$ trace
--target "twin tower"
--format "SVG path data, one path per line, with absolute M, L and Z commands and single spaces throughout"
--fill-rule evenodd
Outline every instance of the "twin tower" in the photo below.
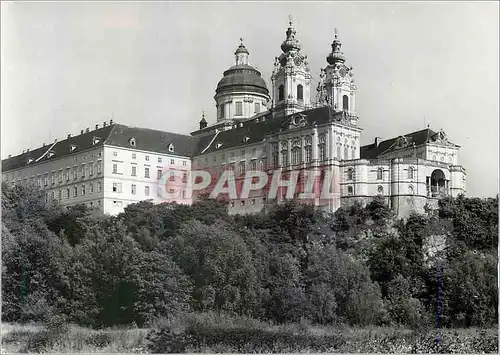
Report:
M 354 83 L 352 67 L 348 67 L 345 63 L 345 57 L 341 50 L 341 43 L 338 38 L 336 29 L 331 53 L 326 58 L 328 64 L 320 73 L 314 101 L 311 100 L 311 75 L 307 58 L 301 51 L 301 46 L 296 36 L 296 31 L 290 18 L 289 26 L 286 32 L 286 38 L 281 45 L 282 52 L 275 60 L 274 67 L 271 78 L 272 84 L 271 94 L 259 70 L 249 64 L 249 53 L 242 41 L 235 53 L 235 64 L 223 73 L 223 77 L 217 85 L 215 98 L 217 110 L 217 122 L 246 119 L 272 109 L 276 117 L 286 116 L 295 113 L 322 106 L 330 106 L 336 111 L 343 111 L 356 121 L 357 117 L 355 109 L 355 95 L 356 87 Z

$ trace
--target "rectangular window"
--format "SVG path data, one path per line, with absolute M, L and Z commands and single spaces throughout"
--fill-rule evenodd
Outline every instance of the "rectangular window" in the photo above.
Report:
M 175 172 L 174 170 L 170 170 L 169 173 L 169 181 L 175 181 Z
M 89 176 L 92 176 L 93 174 L 93 165 L 91 162 L 89 165 Z
M 73 197 L 77 197 L 78 192 L 77 191 L 77 186 L 74 186 L 73 189 Z
M 132 153 L 132 159 L 136 159 L 136 153 Z
M 145 178 L 150 178 L 150 173 L 149 168 L 145 168 Z
M 149 196 L 150 192 L 150 190 L 149 186 L 145 186 L 145 196 Z
M 91 182 L 89 185 L 89 192 L 91 195 L 94 191 L 94 184 Z
M 70 170 L 71 169 L 67 168 L 66 173 L 66 181 L 69 181 L 70 179 Z
M 48 184 L 48 176 L 46 173 L 44 176 L 44 186 L 47 186 Z
M 97 174 L 100 174 L 101 172 L 101 163 L 99 160 L 97 163 Z
M 175 164 L 175 160 L 174 159 L 170 159 L 170 164 L 173 165 Z
M 282 151 L 282 166 L 287 166 L 289 165 L 288 156 L 288 151 Z
M 74 167 L 73 170 L 73 179 L 77 179 L 77 167 Z
M 122 191 L 122 184 L 120 183 L 113 183 L 113 192 L 121 193 Z
M 158 157 L 158 163 L 162 163 L 162 158 L 160 157 Z
M 326 144 L 320 144 L 318 145 L 319 151 L 319 160 L 322 161 L 326 160 Z
M 246 173 L 246 162 L 241 162 L 239 168 L 239 172 L 242 176 L 243 175 Z
M 113 164 L 113 168 L 112 173 L 116 174 L 117 172 L 117 164 Z
M 82 178 L 85 178 L 85 165 L 84 163 L 81 167 L 81 174 Z
M 186 172 L 184 172 L 183 175 L 182 181 L 183 183 L 187 182 L 188 178 L 188 176 Z
M 219 109 L 220 115 L 219 113 L 220 118 L 224 118 L 225 116 L 225 104 L 220 104 Z
M 85 195 L 86 191 L 85 188 L 85 184 L 83 184 L 81 188 L 81 194 L 82 196 Z
M 131 194 L 134 195 L 136 194 L 136 186 L 137 185 L 133 184 L 131 186 Z
M 251 169 L 252 171 L 256 171 L 257 167 L 257 163 L 256 160 L 252 160 L 251 163 Z
M 273 163 L 273 167 L 276 168 L 279 166 L 279 161 L 278 152 L 277 154 L 276 152 L 272 154 Z
M 97 182 L 97 192 L 101 192 L 101 188 L 102 188 L 101 182 Z
M 63 179 L 63 172 L 64 171 L 60 170 L 58 176 L 58 182 L 61 183 L 62 183 Z
M 157 178 L 159 181 L 162 177 L 162 171 L 163 170 L 159 169 L 157 171 Z
M 242 108 L 242 102 L 236 102 L 236 111 L 235 115 L 237 116 L 241 116 L 243 115 Z
M 149 157 L 147 154 L 145 157 L 146 162 L 147 161 L 149 161 Z
M 136 166 L 132 166 L 131 168 L 132 172 L 131 170 L 131 176 L 135 176 L 133 177 L 137 176 L 136 173 Z
M 117 151 L 113 151 L 113 156 L 116 157 L 117 157 Z
M 305 162 L 307 163 L 311 163 L 312 157 L 312 148 L 311 146 L 307 146 L 306 148 L 305 146 Z
M 55 183 L 55 175 L 54 171 L 51 175 L 51 184 L 54 185 Z
M 182 165 L 185 166 L 186 166 L 186 161 L 182 161 Z
M 256 102 L 258 103 L 255 103 L 255 110 L 254 110 L 256 114 L 259 113 L 260 113 L 260 103 Z

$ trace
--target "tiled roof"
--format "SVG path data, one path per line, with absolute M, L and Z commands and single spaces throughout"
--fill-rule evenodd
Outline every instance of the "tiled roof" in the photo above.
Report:
M 360 155 L 361 159 L 375 159 L 392 147 L 400 136 L 386 140 L 382 141 L 378 144 L 378 146 L 374 143 L 360 147 Z M 403 136 L 405 138 L 406 138 L 409 144 L 421 145 L 428 141 L 428 139 L 437 133 L 428 128 L 426 129 L 410 133 Z
M 130 127 L 119 124 L 114 124 L 102 128 L 78 135 L 56 142 L 53 146 L 50 144 L 8 159 L 2 160 L 2 172 L 25 167 L 31 164 L 36 164 L 36 160 L 43 156 L 40 160 L 44 162 L 79 153 L 88 149 L 97 147 L 105 144 L 115 146 L 181 156 L 192 156 L 197 147 L 197 139 L 191 136 L 148 129 Z M 135 139 L 135 146 L 131 146 L 130 141 L 131 137 Z M 172 143 L 174 147 L 174 152 L 169 151 L 169 146 Z M 49 147 L 52 154 L 43 155 L 48 152 Z M 95 142 L 94 137 L 99 138 L 99 140 Z M 28 163 L 32 158 L 32 162 Z M 70 149 L 74 146 L 73 150 Z
M 114 128 L 106 140 L 107 145 L 130 148 L 141 150 L 181 156 L 190 156 L 194 153 L 196 146 L 196 140 L 191 136 L 143 128 L 132 127 L 124 126 L 126 125 L 115 124 Z M 131 138 L 135 138 L 135 145 L 133 148 L 130 143 Z M 174 152 L 169 151 L 169 146 L 172 143 L 174 147 Z
M 49 154 L 45 155 L 40 161 L 51 161 L 67 155 L 75 154 L 88 149 L 97 147 L 102 145 L 109 135 L 115 125 L 110 125 L 105 127 L 75 136 L 56 142 L 51 149 L 54 154 L 50 156 Z M 36 160 L 43 156 L 43 154 L 47 152 L 53 143 L 44 146 L 4 160 L 2 160 L 2 171 L 6 171 L 26 167 L 30 159 L 34 160 L 29 164 L 33 165 L 36 164 Z M 94 137 L 100 138 L 98 142 L 94 144 Z M 71 146 L 75 146 L 73 150 L 71 150 Z
M 279 133 L 279 132 L 288 130 L 286 123 L 292 117 L 298 114 L 305 116 L 305 127 L 311 127 L 329 122 L 334 115 L 343 115 L 339 112 L 335 113 L 327 107 L 322 107 L 278 118 L 272 116 L 271 112 L 258 119 L 253 119 L 245 121 L 241 127 L 234 128 L 230 130 L 219 132 L 211 144 L 209 148 L 204 151 L 203 154 L 235 147 L 247 145 L 255 143 L 262 142 L 266 136 Z M 196 152 L 196 155 L 200 155 L 206 146 Z M 263 117 L 266 120 L 262 121 Z M 215 136 L 211 135 L 212 139 Z

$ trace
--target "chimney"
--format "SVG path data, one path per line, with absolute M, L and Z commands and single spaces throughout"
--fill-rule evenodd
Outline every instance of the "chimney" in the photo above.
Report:
M 9 153 L 8 158 L 11 158 L 11 154 L 10 155 Z
M 89 132 L 89 128 L 86 128 L 85 133 L 88 133 Z
M 83 128 L 81 131 L 81 134 L 85 133 L 84 132 Z
M 43 143 L 43 147 L 45 147 L 45 143 Z M 24 151 L 23 150 L 23 152 L 24 152 Z
M 68 139 L 71 138 L 71 134 L 68 134 L 67 137 Z
M 105 120 L 103 123 L 103 127 L 106 127 L 107 126 L 107 122 Z
M 382 140 L 382 137 L 375 137 L 375 144 L 377 148 Z
M 113 120 L 111 119 L 109 124 L 112 125 L 113 124 Z
M 95 130 L 98 130 L 99 126 L 97 123 L 95 126 Z

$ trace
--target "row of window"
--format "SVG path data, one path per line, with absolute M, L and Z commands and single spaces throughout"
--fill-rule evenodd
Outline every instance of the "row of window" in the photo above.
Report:
M 54 172 L 50 173 L 39 174 L 30 178 L 26 177 L 23 179 L 18 177 L 18 182 L 22 182 L 26 184 L 30 182 L 37 185 L 41 188 L 56 184 L 56 176 L 58 184 L 63 184 L 69 182 L 72 178 L 72 180 L 76 180 L 80 176 L 82 179 L 87 177 L 93 177 L 94 174 L 99 175 L 101 174 L 101 161 L 94 163 L 82 164 L 81 167 L 76 167 L 71 168 L 69 167 L 65 169 L 60 169 L 58 173 Z
M 407 172 L 407 179 L 414 179 L 415 177 L 415 170 L 417 170 L 413 167 L 409 167 L 408 171 Z M 353 168 L 349 168 L 347 171 L 347 180 L 353 180 L 354 178 L 354 170 Z M 383 168 L 378 168 L 377 171 L 377 180 L 383 180 L 383 176 L 384 170 Z
M 133 177 L 137 177 L 137 166 L 132 165 L 131 168 L 131 176 Z M 150 168 L 146 167 L 144 169 L 144 178 L 151 178 L 150 172 Z M 157 174 L 156 176 L 158 180 L 162 179 L 163 175 L 163 169 L 157 169 Z M 120 174 L 118 170 L 118 164 L 113 164 L 113 171 L 112 169 L 113 174 Z M 171 180 L 175 178 L 175 171 L 173 170 L 169 170 L 169 179 Z M 183 172 L 183 181 L 186 180 L 187 182 L 187 172 Z
M 136 160 L 137 158 L 137 153 L 132 153 L 131 156 L 132 160 Z M 163 157 L 157 157 L 157 162 L 159 163 L 163 163 Z M 175 159 L 171 158 L 170 157 L 170 162 L 169 160 L 170 165 L 175 165 Z M 149 155 L 144 155 L 145 161 L 151 161 Z M 118 157 L 118 151 L 113 151 L 113 157 Z M 181 160 L 183 166 L 185 166 L 187 165 L 187 161 L 185 160 Z M 173 146 L 171 143 L 169 146 L 169 150 L 172 151 L 173 151 Z M 131 142 L 135 142 L 136 141 L 131 139 Z
M 347 194 L 351 196 L 354 194 L 354 190 L 353 186 L 348 186 L 347 189 Z M 377 188 L 377 191 L 378 195 L 382 195 L 384 194 L 384 190 L 383 186 L 379 185 Z M 410 194 L 414 194 L 414 188 L 411 184 L 409 187 L 408 185 L 408 193 Z
M 280 85 L 278 88 L 278 101 L 280 101 L 284 100 L 285 97 L 284 92 L 284 85 Z M 303 100 L 303 86 L 300 84 L 296 86 L 297 92 L 297 100 Z
M 75 198 L 79 196 L 84 196 L 88 194 L 90 195 L 94 193 L 98 193 L 102 191 L 102 183 L 99 181 L 94 184 L 93 182 L 87 184 L 83 184 L 80 186 L 76 185 L 71 187 L 63 188 L 46 193 L 46 195 L 49 199 L 56 200 L 62 200 L 66 199 Z
M 242 116 L 243 114 L 243 103 L 239 101 L 238 100 L 235 104 L 235 116 Z M 219 106 L 219 117 L 221 118 L 225 118 L 225 105 L 226 104 L 222 103 Z M 259 102 L 255 102 L 257 103 L 254 103 L 254 114 L 257 114 L 261 112 L 261 106 Z

